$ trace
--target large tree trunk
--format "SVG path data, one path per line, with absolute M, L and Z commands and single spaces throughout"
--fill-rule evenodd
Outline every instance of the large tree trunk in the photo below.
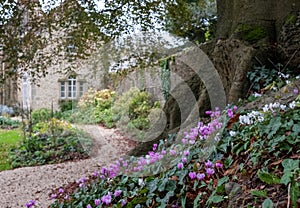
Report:
M 204 47 L 205 52 L 209 55 L 215 66 L 222 80 L 227 99 L 227 103 L 233 103 L 246 96 L 249 89 L 249 84 L 246 76 L 254 64 L 259 65 L 271 65 L 275 63 L 289 64 L 289 67 L 295 70 L 299 70 L 300 58 L 300 0 L 255 0 L 217 0 L 218 12 L 218 22 L 216 39 L 210 48 Z M 185 121 L 180 118 L 180 110 L 175 99 L 171 97 L 167 101 L 164 107 L 169 125 L 161 136 L 148 143 L 142 144 L 130 153 L 136 155 L 147 153 L 151 144 L 166 136 L 168 132 L 176 132 Z M 187 82 L 198 100 L 198 107 L 202 113 L 210 107 L 208 102 L 209 98 L 202 82 L 195 83 L 195 77 Z
M 247 86 L 246 72 L 250 70 L 253 64 L 257 64 L 269 65 L 273 63 L 281 63 L 285 65 L 290 59 L 294 59 L 289 62 L 291 68 L 297 68 L 299 64 L 300 58 L 299 43 L 299 29 L 293 32 L 294 37 L 290 34 L 292 27 L 298 28 L 295 20 L 300 10 L 300 1 L 296 0 L 259 0 L 255 1 L 245 0 L 217 0 L 218 12 L 217 41 L 212 58 L 217 69 L 222 77 L 228 98 L 228 103 L 235 102 L 239 98 L 246 94 Z M 293 26 L 288 27 L 289 21 L 294 21 Z M 285 26 L 287 31 L 283 34 L 282 26 Z M 231 75 L 227 81 L 225 79 L 229 73 Z M 291 35 L 287 41 L 286 35 Z M 289 40 L 289 43 L 285 43 Z

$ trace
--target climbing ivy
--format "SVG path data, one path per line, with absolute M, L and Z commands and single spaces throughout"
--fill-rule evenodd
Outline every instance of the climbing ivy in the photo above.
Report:
M 169 59 L 171 58 L 166 58 L 161 61 L 161 81 L 162 93 L 166 101 L 168 99 L 171 85 L 170 73 L 169 64 Z

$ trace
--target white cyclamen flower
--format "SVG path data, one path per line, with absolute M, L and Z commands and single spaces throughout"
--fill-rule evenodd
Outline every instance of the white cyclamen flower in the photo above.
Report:
M 285 105 L 280 105 L 281 110 L 285 111 L 285 110 L 287 106 Z
M 262 95 L 256 92 L 252 95 L 255 97 L 261 97 Z
M 144 186 L 145 184 L 142 178 L 139 178 L 138 181 L 139 186 Z
M 262 108 L 263 110 L 263 112 L 267 112 L 269 109 L 268 105 L 267 104 Z
M 229 131 L 230 136 L 232 137 L 236 136 L 237 133 L 234 131 Z
M 289 103 L 289 107 L 292 109 L 294 109 L 296 106 L 296 104 L 294 100 L 293 102 Z

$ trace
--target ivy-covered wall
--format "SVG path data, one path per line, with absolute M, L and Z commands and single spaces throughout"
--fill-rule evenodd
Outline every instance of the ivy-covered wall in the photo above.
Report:
M 192 77 L 193 72 L 188 66 L 176 59 L 176 57 L 170 57 L 160 61 L 160 63 L 155 66 L 153 66 L 143 69 L 138 69 L 125 73 L 120 73 L 119 75 L 113 74 L 114 77 L 111 85 L 113 89 L 120 93 L 126 92 L 132 87 L 136 87 L 142 90 L 144 90 L 152 94 L 154 99 L 159 101 L 164 104 L 169 92 L 167 91 L 172 91 L 180 82 L 188 80 Z

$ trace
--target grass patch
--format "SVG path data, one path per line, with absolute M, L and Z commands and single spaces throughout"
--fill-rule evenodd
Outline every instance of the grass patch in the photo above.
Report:
M 22 140 L 22 131 L 19 129 L 15 129 L 11 130 L 0 130 L 0 171 L 12 169 L 12 168 L 8 160 L 8 157 L 10 149 L 16 147 Z

